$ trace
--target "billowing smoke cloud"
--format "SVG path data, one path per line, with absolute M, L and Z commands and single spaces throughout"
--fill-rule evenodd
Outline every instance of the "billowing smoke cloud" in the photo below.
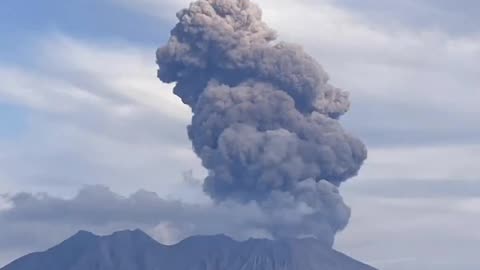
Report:
M 349 178 L 356 175 L 368 153 L 363 143 L 345 132 L 337 119 L 348 111 L 350 105 L 347 93 L 329 84 L 327 75 L 320 65 L 299 46 L 276 41 L 276 33 L 262 21 L 262 14 L 259 7 L 247 0 L 199 0 L 177 14 L 179 21 L 172 31 L 169 43 L 157 50 L 158 76 L 165 83 L 177 82 L 173 92 L 191 107 L 194 115 L 188 133 L 196 153 L 210 173 L 204 182 L 204 189 L 215 201 L 235 200 L 243 203 L 256 201 L 270 218 L 269 230 L 274 237 L 289 237 L 314 236 L 332 243 L 335 232 L 344 228 L 350 216 L 350 209 L 344 203 L 336 188 Z

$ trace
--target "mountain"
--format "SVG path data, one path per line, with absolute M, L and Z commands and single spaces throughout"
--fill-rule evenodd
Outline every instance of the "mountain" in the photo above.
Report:
M 0 270 L 376 270 L 334 250 L 313 239 L 277 240 L 263 240 L 253 239 L 242 242 L 238 242 L 224 235 L 210 236 L 197 236 L 189 238 L 173 246 L 166 246 L 157 242 L 140 230 L 117 232 L 108 236 L 98 236 L 86 231 L 81 231 L 58 245 L 44 252 L 33 253 L 18 259 Z

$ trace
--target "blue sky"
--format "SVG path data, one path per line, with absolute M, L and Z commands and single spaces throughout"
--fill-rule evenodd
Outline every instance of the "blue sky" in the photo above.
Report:
M 156 192 L 160 197 L 198 204 L 209 204 L 198 183 L 205 173 L 192 151 L 185 132 L 191 113 L 171 92 L 171 87 L 156 80 L 155 50 L 166 40 L 175 21 L 174 13 L 189 1 L 157 0 L 43 1 L 5 0 L 0 11 L 0 148 L 0 207 L 0 238 L 9 239 L 0 248 L 0 265 L 24 253 L 46 248 L 80 229 L 106 233 L 116 229 L 141 227 L 160 240 L 173 240 L 193 232 L 188 226 L 180 231 L 172 230 L 168 220 L 153 225 L 126 211 L 124 220 L 114 222 L 100 221 L 93 214 L 78 222 L 78 217 L 55 218 L 24 213 L 45 213 L 25 202 L 40 200 L 42 206 L 54 208 L 59 200 L 76 205 L 82 198 L 97 199 L 116 204 L 118 195 L 128 196 L 140 189 Z M 351 92 L 352 110 L 342 121 L 345 127 L 365 141 L 369 148 L 369 159 L 358 176 L 341 189 L 353 212 L 352 220 L 347 229 L 337 236 L 336 248 L 382 269 L 479 269 L 475 251 L 479 244 L 480 174 L 480 129 L 477 118 L 480 101 L 480 34 L 474 25 L 479 24 L 477 1 L 422 0 L 418 1 L 397 1 L 303 0 L 259 0 L 267 22 L 279 32 L 281 39 L 300 44 L 320 62 L 330 75 L 333 83 Z M 115 194 L 98 187 L 74 197 L 85 185 L 102 185 L 110 188 Z M 81 214 L 93 209 L 82 209 Z

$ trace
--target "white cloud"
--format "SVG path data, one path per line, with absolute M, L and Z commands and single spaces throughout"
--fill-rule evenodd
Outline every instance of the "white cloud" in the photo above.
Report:
M 28 72 L 16 67 L 0 67 L 0 94 L 3 100 L 17 104 L 23 105 L 34 109 L 57 112 L 65 112 L 77 109 L 79 105 L 87 104 L 104 106 L 103 100 L 93 94 L 87 92 L 67 82 L 53 78 L 46 78 L 42 74 L 37 74 L 33 71 Z M 55 100 L 56 104 L 51 103 Z
M 0 212 L 9 210 L 14 206 L 7 195 L 1 195 L 0 193 Z
M 51 61 L 48 67 L 55 73 L 60 73 L 70 80 L 76 74 L 81 77 L 87 76 L 90 81 L 97 81 L 103 89 L 85 89 L 85 92 L 93 92 L 110 97 L 115 96 L 123 99 L 127 99 L 134 104 L 154 109 L 170 117 L 174 117 L 187 122 L 191 114 L 187 106 L 183 105 L 179 99 L 172 92 L 173 85 L 162 84 L 156 77 L 155 51 L 148 48 L 115 42 L 97 44 L 72 38 L 64 35 L 55 35 L 44 41 L 41 46 L 42 58 L 46 58 Z
M 458 207 L 459 211 L 461 211 L 468 214 L 476 215 L 480 214 L 480 198 L 471 198 L 458 202 L 456 206 Z M 477 233 L 477 236 L 480 236 L 480 233 Z
M 176 12 L 182 8 L 188 6 L 189 0 L 139 0 L 135 1 L 125 0 L 107 0 L 126 7 L 161 19 L 167 21 L 174 21 Z
M 203 174 L 203 170 L 191 149 L 185 129 L 191 115 L 190 109 L 172 94 L 172 86 L 163 84 L 155 76 L 154 50 L 120 42 L 98 43 L 76 39 L 60 34 L 49 35 L 32 47 L 34 64 L 32 68 L 0 65 L 0 96 L 4 102 L 14 104 L 32 112 L 27 120 L 27 130 L 16 140 L 0 141 L 2 148 L 2 184 L 14 190 L 26 189 L 30 191 L 46 190 L 70 193 L 74 189 L 86 183 L 101 183 L 112 186 L 126 192 L 136 189 L 140 186 L 154 190 L 160 190 L 162 195 L 182 196 L 172 194 L 177 192 L 172 186 L 181 187 L 182 172 L 193 169 L 197 173 Z
M 480 179 L 480 169 L 478 165 L 480 162 L 480 145 L 468 145 L 424 146 L 400 147 L 370 148 L 369 157 L 365 165 L 360 173 L 360 178 L 372 180 L 381 180 L 408 181 L 408 179 L 417 180 L 443 180 L 447 179 L 464 180 L 476 180 Z
M 350 203 L 354 205 L 352 219 L 347 229 L 337 237 L 337 247 L 356 257 L 381 269 L 395 270 L 412 269 L 427 269 L 432 268 L 445 270 L 454 268 L 459 269 L 472 269 L 476 260 L 476 247 L 480 237 L 476 228 L 480 222 L 479 216 L 463 210 L 462 204 L 471 204 L 470 199 L 456 198 L 440 198 L 434 199 L 412 198 L 396 199 L 376 197 L 357 197 L 350 199 Z
M 95 106 L 120 116 L 128 112 L 136 106 L 146 107 L 164 115 L 186 123 L 189 119 L 191 114 L 187 106 L 183 105 L 179 99 L 171 93 L 172 85 L 163 84 L 156 78 L 155 51 L 149 49 L 127 44 L 112 43 L 93 43 L 76 39 L 59 34 L 49 36 L 34 47 L 35 59 L 40 66 L 30 69 L 8 66 L 0 66 L 0 96 L 5 100 L 27 106 L 36 109 L 57 112 L 79 112 L 84 106 Z
M 167 221 L 165 221 L 160 223 L 151 230 L 151 235 L 161 243 L 167 245 L 172 245 L 177 243 L 184 239 L 193 233 L 194 229 L 194 224 L 177 224 Z

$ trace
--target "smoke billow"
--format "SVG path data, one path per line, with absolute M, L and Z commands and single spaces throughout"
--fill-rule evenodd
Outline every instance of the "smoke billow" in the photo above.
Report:
M 345 132 L 338 121 L 339 117 L 348 111 L 350 105 L 347 92 L 330 85 L 328 76 L 321 66 L 299 46 L 276 41 L 276 33 L 262 21 L 261 9 L 248 0 L 199 0 L 177 14 L 179 21 L 172 31 L 168 43 L 157 50 L 158 76 L 165 83 L 177 82 L 173 92 L 191 107 L 194 115 L 188 133 L 196 153 L 209 173 L 204 182 L 204 190 L 217 202 L 233 200 L 244 203 L 256 201 L 270 221 L 263 225 L 275 237 L 292 237 L 313 236 L 332 244 L 335 233 L 345 227 L 350 216 L 350 208 L 344 204 L 337 187 L 351 177 L 356 175 L 367 155 L 366 148 L 361 141 Z

